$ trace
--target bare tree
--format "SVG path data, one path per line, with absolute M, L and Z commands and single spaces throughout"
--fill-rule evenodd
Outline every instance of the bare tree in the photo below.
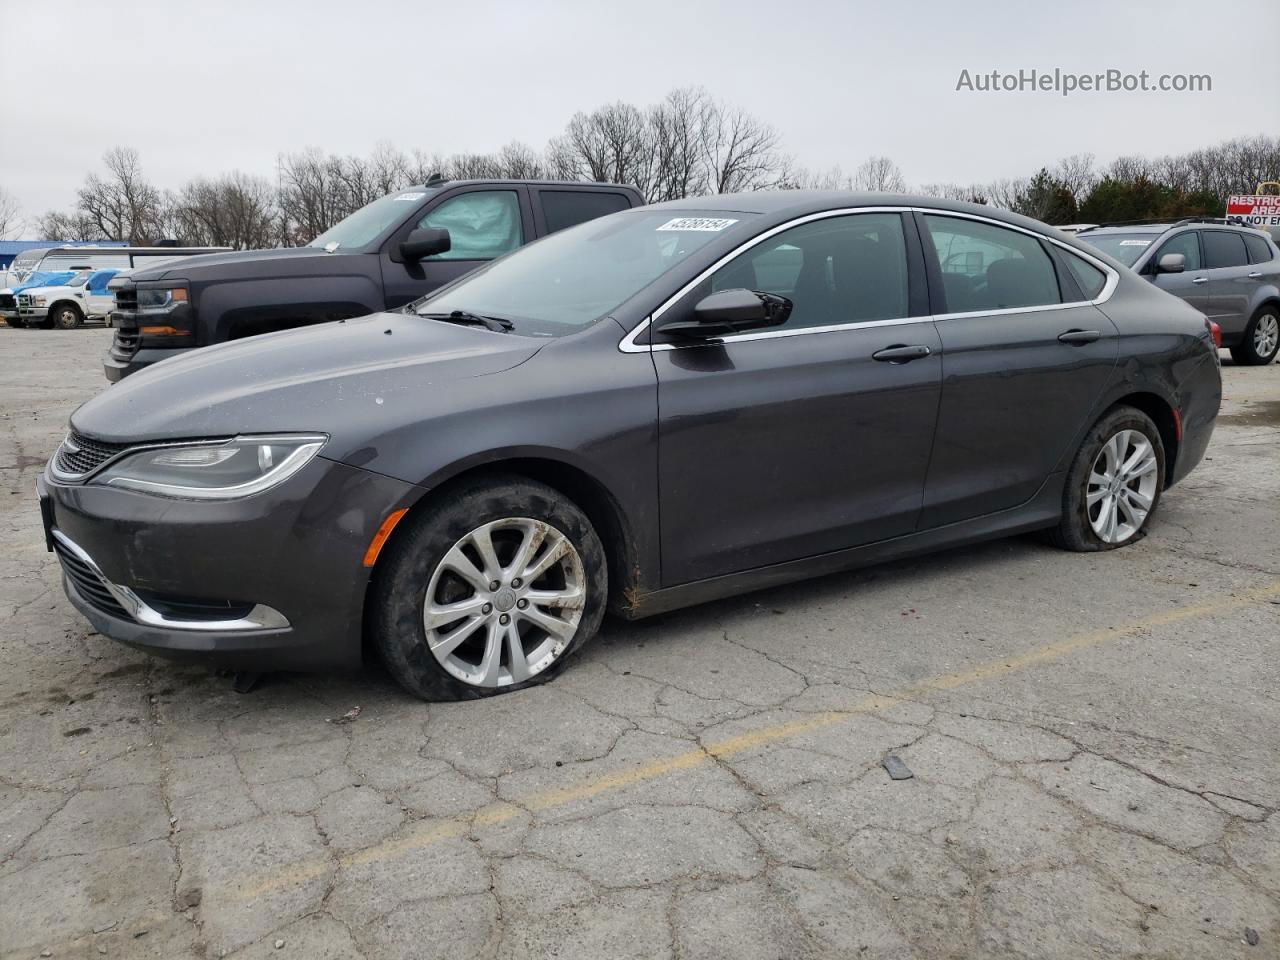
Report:
M 1069 156 L 1059 161 L 1052 171 L 1054 178 L 1071 193 L 1073 200 L 1078 204 L 1084 200 L 1099 178 L 1094 168 L 1094 156 L 1090 153 L 1081 153 Z
M 114 147 L 104 155 L 105 177 L 91 172 L 77 194 L 77 210 L 91 221 L 102 239 L 144 242 L 156 238 L 160 224 L 162 199 L 159 191 L 143 177 L 137 152 L 131 148 Z
M 852 179 L 854 189 L 858 190 L 901 193 L 906 190 L 905 181 L 898 166 L 887 156 L 872 156 L 862 163 L 855 172 Z
M 276 216 L 274 190 L 265 179 L 236 171 L 215 180 L 201 179 L 190 182 L 174 200 L 172 206 L 174 227 L 173 234 L 188 243 L 198 245 L 229 246 L 238 249 L 251 249 L 269 246 L 274 242 Z
M 779 185 L 790 166 L 789 159 L 778 151 L 780 137 L 774 128 L 739 109 L 705 100 L 702 105 L 702 144 L 707 176 L 706 189 L 713 194 L 767 189 Z
M 24 221 L 20 215 L 20 207 L 16 198 L 4 188 L 0 186 L 0 240 L 11 239 L 23 229 Z
M 67 212 L 49 211 L 40 218 L 37 230 L 41 238 L 53 241 L 70 242 L 83 242 L 106 239 L 101 234 L 92 220 L 86 215 L 77 211 Z

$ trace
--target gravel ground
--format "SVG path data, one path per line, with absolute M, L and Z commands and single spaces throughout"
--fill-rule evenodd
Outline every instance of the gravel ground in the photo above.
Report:
M 351 676 L 274 676 L 248 696 L 206 671 L 149 659 L 92 632 L 62 596 L 57 565 L 43 547 L 33 482 L 76 405 L 105 386 L 96 361 L 111 332 L 0 330 L 0 957 L 598 958 L 999 957 L 1280 957 L 1280 368 L 1224 368 L 1227 402 L 1206 462 L 1166 497 L 1144 543 L 1103 556 L 1069 555 L 1023 537 L 781 588 L 633 624 L 607 622 L 602 635 L 554 684 L 482 702 L 426 705 L 406 698 L 375 665 Z M 915 775 L 894 781 L 881 764 L 892 753 Z M 328 723 L 360 704 L 358 720 Z

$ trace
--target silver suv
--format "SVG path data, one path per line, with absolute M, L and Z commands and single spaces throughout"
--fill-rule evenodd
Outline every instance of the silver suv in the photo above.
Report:
M 1267 365 L 1280 351 L 1280 251 L 1266 233 L 1218 220 L 1198 218 L 1156 223 L 1110 224 L 1080 231 L 1078 237 L 1131 267 L 1134 271 L 1161 288 L 1187 301 L 1220 326 L 1222 341 L 1238 364 Z

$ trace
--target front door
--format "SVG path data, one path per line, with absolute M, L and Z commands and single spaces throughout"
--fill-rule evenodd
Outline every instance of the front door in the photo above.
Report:
M 928 529 L 1013 507 L 1031 499 L 1062 460 L 1084 426 L 1115 367 L 1118 354 L 1118 332 L 1108 317 L 1086 300 L 1094 298 L 1078 288 L 1086 281 L 1061 276 L 1046 243 L 1035 235 L 985 221 L 930 214 L 920 216 L 926 256 L 936 255 L 946 305 L 936 320 L 943 351 L 943 384 L 937 431 L 919 527 Z M 1059 260 L 1073 270 L 1102 272 L 1081 258 L 1079 267 Z
M 659 381 L 659 482 L 664 586 L 669 586 L 815 555 L 910 533 L 916 526 L 934 429 L 941 375 L 940 344 L 931 319 L 910 308 L 906 230 L 900 213 L 864 213 L 822 218 L 773 234 L 704 279 L 694 290 L 657 318 L 653 357 Z M 714 291 L 741 287 L 786 296 L 794 306 L 785 326 L 708 343 L 662 342 L 661 322 L 688 318 L 698 300 Z
M 1209 281 L 1208 272 L 1204 270 L 1198 230 L 1187 230 L 1173 236 L 1162 244 L 1148 263 L 1149 276 L 1154 284 L 1163 290 L 1182 299 L 1202 313 L 1209 314 Z M 1159 259 L 1168 254 L 1181 254 L 1184 258 L 1185 270 L 1179 273 L 1155 273 Z
M 415 300 L 490 261 L 516 249 L 533 236 L 525 187 L 514 185 L 498 189 L 493 187 L 463 188 L 447 193 L 430 206 L 417 220 L 408 224 L 388 242 L 381 255 L 386 309 L 393 309 Z M 398 253 L 399 242 L 414 228 L 448 229 L 452 243 L 451 250 L 414 262 L 406 262 Z

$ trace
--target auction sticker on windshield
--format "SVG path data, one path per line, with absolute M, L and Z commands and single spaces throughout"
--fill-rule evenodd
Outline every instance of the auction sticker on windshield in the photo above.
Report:
M 1152 241 L 1139 239 L 1135 240 L 1130 239 L 1130 240 L 1121 240 L 1119 246 L 1136 246 L 1145 247 L 1150 245 Z
M 416 193 L 407 193 L 399 195 L 395 199 L 396 202 L 403 201 L 417 201 L 423 199 L 426 195 L 425 193 L 420 192 Z
M 693 231 L 718 232 L 738 222 L 738 219 L 716 218 L 686 217 L 684 218 L 675 218 L 657 227 L 657 231 Z

